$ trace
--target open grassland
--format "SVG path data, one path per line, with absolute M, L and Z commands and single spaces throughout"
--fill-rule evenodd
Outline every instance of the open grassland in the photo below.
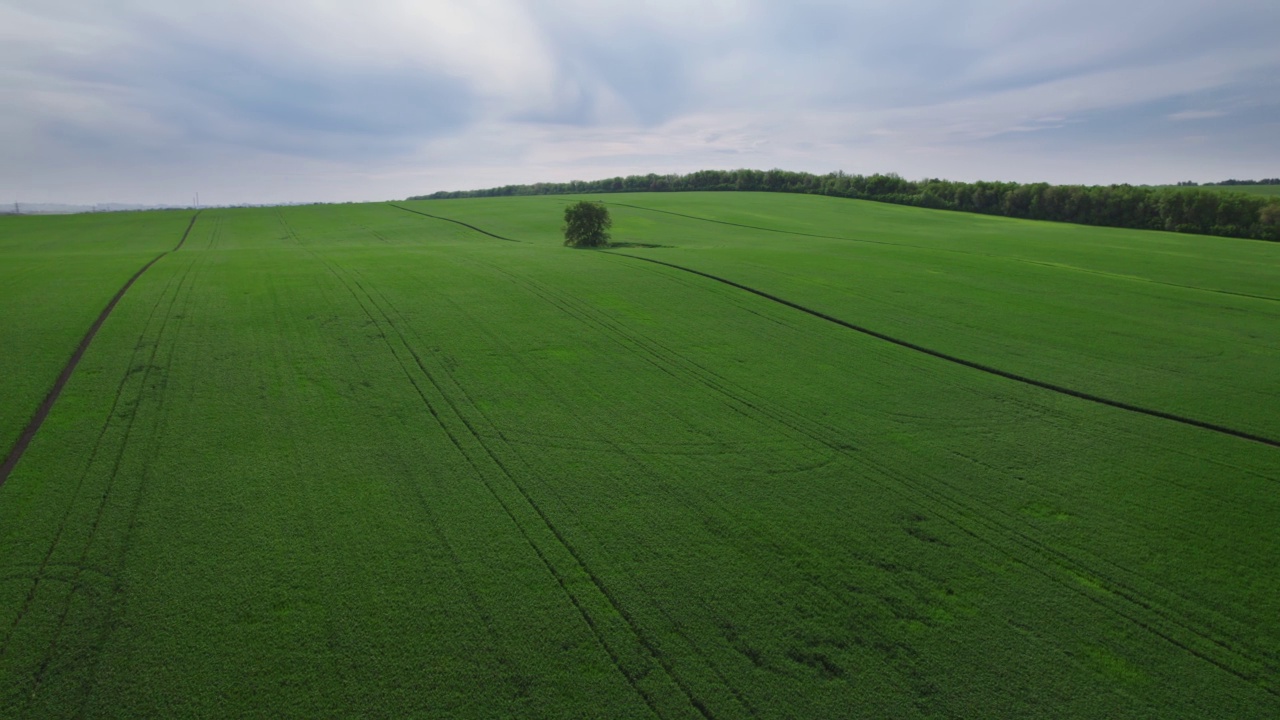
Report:
M 101 308 L 134 272 L 163 252 L 114 308 L 0 494 L 0 706 L 6 716 L 216 716 L 981 717 L 1274 717 L 1280 710 L 1280 446 L 1280 247 L 1266 243 L 1033 223 L 816 197 L 730 194 L 608 196 L 620 248 L 601 253 L 559 247 L 563 197 L 204 211 L 178 250 L 190 213 L 54 219 L 44 232 L 29 219 L 0 219 L 0 252 L 28 263 L 0 292 L 33 308 L 0 317 L 5 427 L 15 438 Z M 81 260 L 86 247 L 109 249 L 110 263 Z M 41 316 L 57 328 L 36 349 Z

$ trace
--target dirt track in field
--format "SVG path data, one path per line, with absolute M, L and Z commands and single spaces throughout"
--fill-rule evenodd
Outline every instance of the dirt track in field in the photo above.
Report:
M 854 331 L 924 354 L 986 373 L 1072 397 L 1128 411 L 1175 422 L 1275 447 L 1280 447 L 1280 439 L 1263 436 L 1176 414 L 1139 406 L 1046 382 L 945 353 L 848 322 L 819 311 L 722 277 L 668 262 L 624 253 L 602 250 L 603 253 L 656 264 L 695 275 L 736 288 Z
M 193 216 L 177 245 L 172 250 L 161 253 L 144 265 L 132 276 L 125 283 L 111 299 L 86 333 L 55 381 L 52 387 L 39 407 L 0 466 L 0 485 L 4 484 L 47 417 L 92 341 L 115 307 L 132 285 L 151 267 L 162 258 L 181 249 L 200 214 L 198 210 Z

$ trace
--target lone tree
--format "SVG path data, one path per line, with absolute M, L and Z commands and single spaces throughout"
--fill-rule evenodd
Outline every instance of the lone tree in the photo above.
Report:
M 608 231 L 612 224 L 607 208 L 601 202 L 581 201 L 566 207 L 564 215 L 566 224 L 563 229 L 565 237 L 565 245 L 572 247 L 599 247 L 607 245 L 610 238 Z

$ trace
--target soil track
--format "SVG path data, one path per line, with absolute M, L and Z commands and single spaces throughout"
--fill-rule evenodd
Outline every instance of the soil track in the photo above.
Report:
M 95 336 L 115 307 L 132 285 L 152 266 L 166 256 L 181 249 L 190 233 L 200 213 L 198 210 L 192 217 L 184 233 L 175 247 L 158 255 L 143 266 L 132 276 L 125 283 L 111 299 L 83 337 L 68 361 L 56 379 L 52 387 L 13 447 L 0 466 L 0 485 L 4 484 L 47 417 Z
M 607 250 L 597 250 L 602 253 L 652 263 L 706 278 L 750 293 L 857 332 L 953 363 L 1018 382 L 1087 401 L 1166 420 L 1280 448 L 1279 440 L 1180 415 L 1143 407 L 1046 382 L 945 353 L 857 325 L 754 288 L 714 275 L 660 260 Z M 620 206 L 673 215 L 720 224 L 737 226 L 786 234 L 848 240 L 888 245 L 896 243 L 800 233 L 768 228 L 760 228 L 620 203 L 609 203 Z M 458 224 L 489 236 L 514 242 L 521 241 L 499 236 L 469 224 L 443 217 L 431 215 L 392 204 L 392 206 L 413 213 Z M 1274 299 L 1262 296 L 1249 296 L 1264 299 Z
M 1089 274 L 1135 282 L 1141 282 L 1189 290 L 1278 302 L 1280 298 L 1270 296 L 1168 282 L 1144 277 L 1124 275 L 1063 264 L 1040 261 L 1015 256 L 895 242 L 863 238 L 826 235 L 737 223 L 636 205 L 606 201 L 602 201 L 607 204 L 650 212 L 658 213 L 717 224 L 788 235 L 908 248 L 932 252 L 941 252 L 991 258 Z
M 824 320 L 872 337 L 950 362 L 1008 379 L 1073 397 L 1121 409 L 1167 420 L 1280 448 L 1280 440 L 1266 437 L 1187 417 L 1103 397 L 1046 382 L 954 356 L 857 325 L 754 288 L 718 276 L 655 259 L 602 250 L 603 253 L 656 264 L 700 276 L 753 294 Z
M 498 235 L 461 221 L 434 215 L 404 207 L 393 203 L 387 203 L 392 207 L 411 213 L 423 216 L 430 218 L 454 223 L 483 234 L 494 238 L 506 241 L 520 243 L 522 241 Z

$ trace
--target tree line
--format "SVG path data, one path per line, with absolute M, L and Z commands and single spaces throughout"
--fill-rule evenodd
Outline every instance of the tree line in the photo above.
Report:
M 1254 185 L 1280 185 L 1280 178 L 1264 178 L 1260 180 L 1248 180 L 1230 179 L 1214 183 L 1204 183 L 1205 186 L 1232 186 L 1243 185 L 1247 186 Z M 1179 186 L 1188 186 L 1193 187 L 1198 186 L 1201 184 L 1193 181 L 1183 181 L 1176 184 Z
M 705 170 L 687 174 L 635 175 L 588 181 L 511 185 L 479 190 L 440 192 L 408 200 L 597 193 L 705 191 L 757 191 L 814 194 L 1019 218 L 1115 227 L 1159 230 L 1280 241 L 1280 199 L 1185 186 L 1167 187 L 1121 185 L 1095 186 L 980 181 L 971 183 L 931 179 L 912 181 L 895 174 L 856 175 L 837 172 L 823 175 L 777 170 Z

